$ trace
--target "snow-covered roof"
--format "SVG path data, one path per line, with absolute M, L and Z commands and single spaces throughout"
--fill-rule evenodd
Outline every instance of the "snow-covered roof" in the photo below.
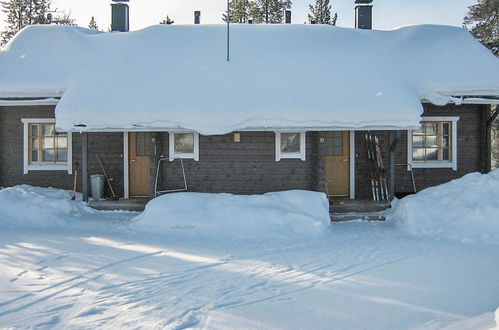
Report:
M 454 27 L 427 25 L 406 27 L 389 31 L 370 31 L 319 25 L 231 25 L 231 61 L 226 62 L 226 27 L 222 25 L 162 25 L 126 33 L 106 33 L 68 26 L 34 26 L 23 29 L 0 53 L 0 97 L 62 97 L 56 107 L 57 126 L 63 129 L 72 129 L 77 124 L 86 125 L 86 129 L 109 128 L 178 128 L 191 129 L 204 134 L 220 134 L 236 130 L 266 128 L 327 128 L 412 127 L 418 125 L 422 111 L 422 99 L 441 106 L 455 101 L 458 96 L 499 96 L 499 61 L 464 29 Z

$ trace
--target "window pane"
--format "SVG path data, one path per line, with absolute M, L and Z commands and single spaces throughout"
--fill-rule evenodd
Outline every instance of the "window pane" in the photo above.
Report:
M 413 134 L 416 135 L 420 135 L 424 134 L 424 124 L 425 126 L 424 122 L 421 127 L 413 131 Z
M 61 136 L 63 137 L 59 136 L 56 139 L 57 146 L 56 147 L 60 149 L 66 149 L 67 147 L 67 137 Z
M 416 147 L 422 147 L 423 145 L 423 138 L 425 137 L 421 136 L 414 135 L 413 138 L 413 146 Z
M 442 147 L 450 147 L 450 137 L 448 136 L 443 136 L 442 139 Z
M 53 124 L 46 124 L 48 125 L 43 125 L 43 135 L 46 136 L 51 136 L 55 135 L 55 125 Z
M 31 130 L 30 130 L 32 138 L 33 137 L 37 137 L 38 135 L 38 125 L 34 124 L 30 124 Z
M 438 124 L 434 123 L 426 123 L 425 125 L 424 123 L 425 130 L 425 134 L 428 135 L 437 135 L 438 129 Z
M 34 149 L 38 149 L 39 143 L 39 139 L 37 138 L 33 139 L 32 138 L 31 148 Z
M 426 136 L 425 139 L 425 147 L 437 147 L 438 145 L 437 140 L 437 136 Z
M 424 160 L 424 149 L 422 148 L 414 148 L 413 151 L 413 160 L 421 161 Z
M 450 150 L 448 149 L 443 149 L 442 152 L 442 160 L 450 160 Z
M 31 161 L 35 162 L 38 161 L 38 151 L 36 150 L 32 150 L 31 153 Z
M 443 130 L 442 134 L 445 135 L 450 135 L 450 123 L 443 123 Z
M 54 142 L 54 138 L 52 137 L 44 137 L 43 139 L 43 143 L 42 148 L 44 149 L 55 148 Z
M 299 153 L 300 151 L 300 133 L 281 133 L 281 152 L 288 153 Z
M 426 151 L 426 160 L 438 160 L 438 149 L 436 148 L 427 148 Z
M 58 149 L 57 152 L 57 161 L 67 161 L 67 150 L 63 149 Z
M 54 150 L 44 150 L 43 153 L 43 160 L 46 161 L 54 161 L 55 153 L 54 155 Z
M 182 153 L 193 153 L 194 151 L 194 133 L 174 133 L 174 148 L 175 152 Z

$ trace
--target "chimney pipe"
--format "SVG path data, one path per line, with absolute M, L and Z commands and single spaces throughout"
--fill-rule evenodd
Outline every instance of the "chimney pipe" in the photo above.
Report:
M 292 17 L 291 13 L 292 14 L 290 10 L 286 10 L 285 15 L 285 23 L 287 24 L 291 24 L 291 15 Z
M 362 29 L 372 29 L 372 6 L 371 4 L 373 0 L 355 0 L 355 4 L 358 4 L 355 8 L 355 28 Z
M 129 30 L 129 6 L 125 3 L 130 0 L 113 0 L 114 3 L 111 4 L 112 12 L 111 31 L 128 32 Z
M 200 24 L 201 16 L 201 11 L 195 11 L 194 14 L 194 24 Z

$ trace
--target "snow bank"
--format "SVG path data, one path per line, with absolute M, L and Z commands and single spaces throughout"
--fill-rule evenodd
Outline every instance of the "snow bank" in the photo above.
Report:
M 459 96 L 499 95 L 499 61 L 464 28 L 430 25 L 406 27 L 390 31 L 374 31 L 319 25 L 234 25 L 231 29 L 231 62 L 226 62 L 226 27 L 222 25 L 162 25 L 126 33 L 100 33 L 69 26 L 33 26 L 23 29 L 0 53 L 0 97 L 63 96 L 56 108 L 57 127 L 69 130 L 76 124 L 86 125 L 83 129 L 122 128 L 191 129 L 203 134 L 224 134 L 235 130 L 271 128 L 341 128 L 394 127 L 409 128 L 419 125 L 423 99 L 439 105 L 460 101 Z
M 72 195 L 71 191 L 52 188 L 44 188 L 25 185 L 18 185 L 20 186 L 11 187 L 0 190 L 0 228 L 42 228 L 57 227 L 68 223 L 65 219 L 69 215 L 79 215 L 85 206 L 80 202 L 72 201 L 70 199 Z
M 395 203 L 393 214 L 388 217 L 402 228 L 413 234 L 454 239 L 464 242 L 481 242 L 499 245 L 499 169 L 487 174 L 473 173 L 466 175 L 461 178 L 442 185 L 426 189 L 414 195 L 408 196 Z
M 134 228 L 152 232 L 175 232 L 184 231 L 218 239 L 228 238 L 233 239 L 280 239 L 284 238 L 313 236 L 324 232 L 330 222 L 329 209 L 329 202 L 323 193 L 295 190 L 294 191 L 274 192 L 261 195 L 244 195 L 197 193 L 177 193 L 164 195 L 154 199 L 148 203 L 144 212 L 135 218 Z

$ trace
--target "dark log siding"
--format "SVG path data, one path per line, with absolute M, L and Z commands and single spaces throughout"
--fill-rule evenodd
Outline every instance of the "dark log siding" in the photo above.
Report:
M 486 172 L 486 152 L 485 147 L 486 135 L 485 122 L 490 115 L 489 106 L 475 105 L 465 105 L 459 106 L 451 105 L 440 107 L 428 104 L 424 104 L 425 111 L 423 116 L 456 116 L 460 118 L 457 124 L 457 141 L 458 145 L 457 172 L 449 168 L 418 168 L 414 169 L 415 180 L 418 191 L 425 188 L 441 184 L 460 177 L 471 172 Z M 356 135 L 356 198 L 371 198 L 371 188 L 369 178 L 369 169 L 367 159 L 367 154 L 364 136 L 366 132 L 358 131 Z M 413 191 L 410 173 L 405 166 L 396 166 L 395 191 L 402 194 L 409 193 Z M 379 138 L 384 160 L 387 167 L 389 163 L 389 145 L 394 136 L 395 132 L 385 131 L 375 131 Z M 402 137 L 397 146 L 395 154 L 395 162 L 401 164 L 407 163 L 407 131 L 402 131 Z
M 0 186 L 10 186 L 22 184 L 69 189 L 73 188 L 73 176 L 64 171 L 29 171 L 27 175 L 23 173 L 23 131 L 24 127 L 21 118 L 54 118 L 54 106 L 17 106 L 15 107 L 0 107 Z M 89 161 L 88 168 L 89 174 L 102 174 L 96 156 L 98 152 L 101 156 L 116 193 L 123 197 L 123 133 L 89 133 Z M 79 162 L 81 154 L 80 133 L 73 133 L 73 162 Z M 81 175 L 78 177 L 78 188 L 80 191 Z M 105 192 L 106 196 L 110 194 L 106 185 Z
M 241 132 L 241 143 L 233 142 L 233 134 L 210 136 L 200 136 L 200 161 L 184 160 L 184 164 L 189 191 L 204 192 L 226 192 L 238 194 L 252 194 L 291 189 L 299 189 L 316 190 L 316 158 L 314 145 L 316 140 L 316 133 L 310 132 L 306 134 L 306 162 L 299 159 L 282 159 L 276 163 L 275 158 L 275 136 L 273 132 Z M 175 189 L 183 186 L 180 160 L 165 162 L 161 172 L 161 189 Z M 157 146 L 163 156 L 168 157 L 168 133 L 159 133 L 161 144 Z
M 241 132 L 241 143 L 233 142 L 233 134 L 210 136 L 200 136 L 200 161 L 188 160 L 184 161 L 189 191 L 206 192 L 226 192 L 240 194 L 249 194 L 292 189 L 304 189 L 324 191 L 324 158 L 331 153 L 331 132 L 307 132 L 306 137 L 307 150 L 305 162 L 298 159 L 283 159 L 279 162 L 275 162 L 275 137 L 273 132 Z M 22 107 L 0 107 L 0 186 L 10 186 L 20 184 L 26 184 L 71 189 L 73 177 L 65 171 L 30 171 L 27 175 L 23 174 L 23 125 L 20 118 L 54 118 L 54 106 L 24 106 Z M 458 129 L 458 170 L 446 169 L 414 169 L 418 190 L 452 180 L 470 172 L 486 170 L 485 149 L 486 132 L 484 123 L 490 114 L 488 106 L 471 105 L 438 107 L 425 104 L 425 116 L 459 116 Z M 118 196 L 124 196 L 123 171 L 123 133 L 89 133 L 89 175 L 101 172 L 96 156 L 97 152 L 101 155 L 106 169 Z M 355 135 L 355 185 L 357 198 L 370 198 L 371 192 L 364 136 L 365 132 L 359 130 Z M 148 135 L 155 141 L 148 152 L 151 157 L 150 186 L 153 193 L 157 162 L 161 156 L 168 157 L 168 132 L 156 133 L 152 132 Z M 160 174 L 159 189 L 173 189 L 182 187 L 180 161 L 165 162 Z M 403 193 L 412 191 L 410 174 L 403 166 L 398 166 L 396 172 L 396 191 Z M 388 153 L 389 144 L 395 133 L 388 131 L 376 131 L 387 167 L 389 162 Z M 396 150 L 396 163 L 407 163 L 407 132 L 404 131 Z M 73 133 L 73 162 L 79 161 L 81 153 L 81 134 Z M 110 195 L 107 185 L 105 195 Z M 320 138 L 325 138 L 324 143 L 320 143 Z

